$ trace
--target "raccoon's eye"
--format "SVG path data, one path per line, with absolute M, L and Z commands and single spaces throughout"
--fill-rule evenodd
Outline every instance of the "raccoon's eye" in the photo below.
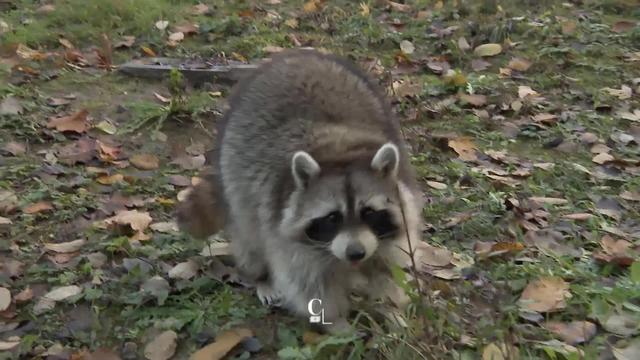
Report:
M 391 217 L 391 214 L 386 210 L 374 210 L 368 207 L 366 207 L 361 210 L 361 218 L 371 229 L 375 233 L 378 238 L 385 238 L 394 235 L 398 228 L 394 223 Z
M 322 242 L 329 242 L 336 236 L 342 223 L 342 215 L 339 211 L 334 211 L 323 217 L 314 219 L 311 223 L 305 230 L 306 235 L 312 240 Z

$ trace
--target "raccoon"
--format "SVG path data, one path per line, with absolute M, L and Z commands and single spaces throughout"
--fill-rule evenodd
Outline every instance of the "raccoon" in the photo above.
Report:
M 408 265 L 408 240 L 420 240 L 420 218 L 423 200 L 400 129 L 382 92 L 366 73 L 344 58 L 311 50 L 289 50 L 277 54 L 237 84 L 229 99 L 229 109 L 219 123 L 216 157 L 219 208 L 225 208 L 225 231 L 240 274 L 256 284 L 257 295 L 263 304 L 281 306 L 300 316 L 309 317 L 314 301 L 321 300 L 325 322 L 332 323 L 320 330 L 335 333 L 350 329 L 348 315 L 351 308 L 349 296 L 352 291 L 360 291 L 377 298 L 386 294 L 404 304 L 407 299 L 394 284 L 389 271 L 389 264 Z

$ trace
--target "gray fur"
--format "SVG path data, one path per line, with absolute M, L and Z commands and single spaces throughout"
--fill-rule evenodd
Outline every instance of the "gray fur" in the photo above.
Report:
M 226 227 L 239 270 L 258 284 L 262 301 L 280 300 L 288 309 L 308 318 L 307 305 L 312 298 L 322 298 L 326 319 L 343 327 L 349 309 L 348 292 L 367 282 L 381 284 L 380 276 L 390 277 L 384 265 L 391 261 L 405 265 L 408 258 L 401 258 L 407 243 L 400 206 L 404 209 L 412 241 L 418 241 L 421 197 L 399 128 L 380 90 L 358 69 L 341 59 L 309 50 L 283 52 L 238 85 L 230 100 L 230 108 L 219 131 L 218 163 L 222 191 L 227 208 Z M 305 230 L 311 219 L 324 215 L 338 209 L 349 222 L 331 243 L 318 243 L 308 240 Z M 401 228 L 394 239 L 377 239 L 368 227 L 359 222 L 359 211 L 365 204 L 374 209 L 388 209 Z M 356 269 L 344 257 L 344 249 L 351 245 L 350 249 L 367 248 L 366 257 Z

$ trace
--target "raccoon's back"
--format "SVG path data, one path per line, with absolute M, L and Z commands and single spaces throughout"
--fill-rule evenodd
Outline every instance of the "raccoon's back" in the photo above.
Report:
M 332 55 L 325 55 L 315 51 L 300 50 L 284 52 L 273 57 L 270 63 L 263 66 L 237 86 L 230 100 L 230 109 L 220 132 L 220 142 L 223 151 L 234 158 L 234 163 L 257 168 L 263 166 L 271 169 L 289 166 L 289 160 L 294 151 L 306 150 L 320 163 L 334 159 L 343 158 L 357 149 L 367 148 L 373 151 L 383 143 L 389 141 L 400 142 L 399 129 L 381 91 L 363 72 L 348 62 Z

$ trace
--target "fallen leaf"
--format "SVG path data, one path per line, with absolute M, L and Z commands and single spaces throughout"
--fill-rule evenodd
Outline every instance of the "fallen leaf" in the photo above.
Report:
M 28 301 L 32 299 L 34 295 L 34 294 L 33 290 L 29 287 L 26 288 L 19 293 L 14 296 L 14 300 L 18 303 L 23 303 Z
M 17 156 L 22 155 L 26 153 L 26 148 L 24 144 L 13 141 L 10 141 L 5 144 L 2 149 L 6 152 L 14 156 Z
M 184 33 L 180 32 L 174 32 L 169 35 L 168 39 L 173 42 L 178 42 L 183 40 L 185 36 Z
M 160 223 L 155 223 L 150 225 L 150 228 L 155 231 L 165 233 L 176 232 L 180 231 L 179 230 L 176 223 L 174 222 L 158 222 Z
M 408 4 L 404 4 L 392 1 L 386 0 L 387 4 L 394 10 L 400 12 L 410 12 L 412 9 L 410 5 Z
M 570 345 L 575 345 L 587 342 L 594 337 L 597 331 L 597 328 L 595 324 L 588 321 L 572 321 L 568 323 L 553 321 L 549 321 L 543 325 L 545 328 L 559 337 L 563 341 Z
M 72 253 L 77 252 L 80 248 L 86 244 L 86 240 L 82 239 L 78 239 L 73 241 L 60 243 L 45 243 L 44 245 L 46 249 L 54 252 L 61 253 Z
M 169 277 L 173 279 L 177 278 L 187 280 L 195 276 L 196 276 L 199 267 L 197 263 L 189 259 L 188 261 L 180 263 L 173 267 L 168 273 Z
M 20 338 L 16 336 L 11 336 L 13 337 L 10 337 L 5 340 L 0 340 L 0 351 L 9 351 L 15 348 L 20 345 Z
M 575 220 L 582 221 L 587 220 L 595 216 L 593 214 L 585 213 L 574 213 L 572 214 L 566 214 L 562 216 L 563 218 L 571 220 Z
M 86 132 L 88 126 L 87 121 L 88 112 L 85 108 L 71 115 L 67 116 L 54 118 L 52 117 L 47 124 L 47 128 L 54 128 L 59 131 L 63 132 L 67 131 L 79 133 L 83 133 Z
M 103 185 L 112 185 L 117 183 L 121 183 L 125 182 L 124 175 L 117 173 L 116 174 L 100 176 L 96 179 L 97 182 Z
M 632 112 L 628 111 L 620 111 L 616 112 L 616 115 L 621 118 L 626 120 L 635 121 L 640 121 L 640 109 L 637 109 Z
M 629 342 L 624 342 L 624 345 L 620 347 L 612 346 L 611 351 L 616 360 L 635 360 L 640 358 L 640 338 L 636 338 L 628 341 Z
M 117 128 L 111 122 L 104 120 L 98 123 L 95 127 L 100 130 L 110 135 L 112 135 L 116 133 L 117 132 Z
M 434 181 L 426 181 L 427 185 L 428 185 L 433 188 L 439 190 L 443 190 L 447 189 L 447 185 L 443 183 Z
M 155 27 L 160 30 L 162 30 L 166 29 L 169 24 L 169 22 L 165 20 L 160 20 L 155 23 Z
M 140 212 L 137 210 L 125 210 L 123 211 L 119 211 L 116 215 L 105 220 L 105 223 L 108 225 L 116 224 L 125 225 L 129 225 L 131 229 L 137 232 L 145 230 L 149 225 L 152 221 L 152 219 L 148 212 Z
M 502 51 L 502 47 L 500 44 L 494 43 L 487 43 L 489 44 L 484 44 L 480 45 L 474 49 L 474 54 L 478 56 L 487 57 L 494 56 L 500 54 Z
M 615 22 L 612 27 L 612 31 L 618 33 L 627 32 L 631 30 L 638 25 L 634 22 L 625 20 Z
M 64 46 L 64 47 L 68 49 L 72 49 L 76 47 L 68 40 L 64 38 L 59 38 L 58 40 L 60 44 Z
M 292 18 L 287 20 L 283 23 L 289 27 L 293 29 L 296 29 L 298 26 L 298 20 L 294 18 Z
M 620 220 L 622 213 L 623 209 L 619 202 L 615 199 L 610 197 L 601 197 L 596 204 L 596 211 L 601 214 L 608 216 L 616 220 Z
M 514 57 L 510 61 L 507 66 L 512 69 L 517 71 L 524 72 L 528 70 L 531 67 L 532 63 L 526 59 Z
M 230 247 L 229 243 L 227 242 L 214 241 L 205 246 L 200 253 L 200 256 L 209 257 L 217 256 L 230 255 L 231 254 Z
M 199 27 L 195 24 L 182 24 L 184 25 L 180 25 L 174 26 L 174 28 L 173 29 L 175 33 L 181 33 L 184 35 L 186 35 L 198 33 L 199 29 Z
M 504 360 L 513 358 L 509 355 L 511 354 L 518 353 L 513 348 L 509 349 L 507 347 L 504 343 L 500 343 L 499 346 L 495 343 L 490 343 L 483 349 L 482 354 L 482 360 Z
M 96 140 L 96 144 L 98 151 L 100 159 L 106 162 L 112 162 L 118 159 L 120 155 L 121 151 L 120 146 L 112 146 L 105 143 L 99 140 Z
M 458 40 L 457 45 L 458 43 L 458 48 L 462 51 L 466 51 L 470 49 L 471 49 L 471 47 L 470 45 L 464 37 L 460 37 Z
M 151 57 L 155 57 L 157 56 L 155 52 L 150 48 L 146 46 L 141 46 L 141 49 L 143 53 L 147 56 Z
M 177 335 L 173 330 L 168 330 L 163 332 L 145 346 L 144 353 L 145 358 L 149 360 L 167 360 L 171 358 L 175 353 L 177 345 Z
M 542 113 L 534 115 L 532 119 L 532 120 L 536 122 L 551 124 L 555 123 L 555 121 L 553 121 L 557 119 L 557 116 L 553 114 L 547 113 Z
M 53 207 L 51 203 L 47 201 L 42 201 L 35 203 L 28 206 L 23 209 L 23 212 L 29 214 L 33 214 L 51 210 L 53 209 Z
M 0 216 L 0 229 L 7 228 L 11 225 L 14 223 L 8 218 Z
M 602 89 L 611 95 L 616 97 L 621 100 L 625 100 L 631 98 L 632 94 L 632 90 L 629 86 L 625 85 L 621 85 L 621 89 L 615 89 L 608 87 L 606 87 Z
M 616 159 L 611 155 L 607 153 L 598 153 L 597 155 L 592 158 L 592 160 L 593 162 L 601 165 L 612 161 Z
M 8 96 L 0 102 L 0 115 L 16 115 L 21 114 L 23 110 L 22 106 L 20 102 L 16 97 L 12 96 Z
M 452 148 L 459 156 L 463 161 L 477 161 L 476 146 L 471 138 L 467 137 L 460 137 L 458 138 L 448 140 L 448 146 Z
M 604 235 L 600 242 L 602 250 L 598 250 L 593 253 L 594 258 L 600 262 L 617 264 L 623 266 L 630 266 L 638 256 L 639 252 L 632 250 L 632 244 L 625 240 L 616 240 L 608 235 Z
M 625 337 L 636 335 L 640 330 L 640 317 L 635 313 L 624 310 L 613 313 L 600 322 L 603 328 L 607 331 Z
M 416 259 L 422 263 L 427 265 L 441 267 L 445 266 L 450 264 L 453 258 L 453 254 L 448 249 L 432 246 L 424 242 L 420 242 L 418 246 L 419 246 L 416 252 Z
M 403 53 L 409 55 L 407 54 L 412 54 L 415 50 L 414 44 L 407 40 L 402 40 L 400 43 L 400 48 Z
M 568 200 L 560 198 L 546 197 L 530 197 L 529 200 L 539 204 L 542 205 L 546 204 L 549 205 L 563 205 L 568 203 Z
M 159 168 L 159 159 L 155 155 L 149 154 L 136 154 L 129 159 L 132 165 L 142 170 L 151 170 Z
M 64 286 L 56 288 L 44 295 L 44 299 L 45 298 L 52 301 L 61 301 L 66 299 L 81 294 L 82 290 L 79 286 L 73 285 L 68 286 Z
M 170 286 L 167 280 L 166 280 L 160 276 L 156 275 L 145 281 L 141 286 L 141 290 L 151 295 L 156 298 L 158 305 L 162 306 L 167 298 L 169 294 L 170 290 Z
M 534 90 L 530 87 L 526 86 L 519 86 L 518 89 L 518 94 L 519 98 L 523 99 L 528 98 L 534 98 L 539 96 L 539 93 Z
M 176 164 L 186 170 L 195 170 L 201 168 L 205 165 L 206 159 L 204 155 L 193 156 L 185 155 L 179 157 L 175 159 L 170 163 Z
M 487 100 L 486 96 L 482 95 L 473 94 L 473 95 L 464 94 L 460 94 L 460 99 L 476 107 L 478 107 L 482 106 L 486 104 Z
M 604 144 L 596 144 L 591 147 L 590 152 L 594 154 L 608 153 L 611 152 L 611 148 Z
M 625 191 L 620 194 L 620 196 L 621 198 L 629 201 L 640 201 L 640 192 L 634 191 Z
M 11 304 L 11 295 L 10 290 L 4 287 L 0 287 L 0 312 L 3 311 L 7 310 Z
M 216 335 L 216 341 L 197 351 L 191 356 L 190 360 L 219 360 L 224 358 L 226 354 L 239 344 L 244 339 L 253 336 L 253 332 L 249 329 L 243 328 L 238 328 L 234 329 L 228 330 Z
M 203 15 L 209 13 L 210 9 L 209 9 L 208 5 L 199 3 L 199 4 L 193 6 L 191 10 L 191 13 L 195 15 Z
M 481 71 L 485 70 L 491 66 L 492 65 L 488 62 L 481 59 L 473 59 L 471 63 L 472 69 L 475 71 Z
M 520 306 L 526 310 L 547 313 L 566 308 L 566 304 L 565 300 L 571 297 L 569 290 L 569 284 L 559 277 L 543 277 L 529 283 L 521 295 L 519 302 Z

